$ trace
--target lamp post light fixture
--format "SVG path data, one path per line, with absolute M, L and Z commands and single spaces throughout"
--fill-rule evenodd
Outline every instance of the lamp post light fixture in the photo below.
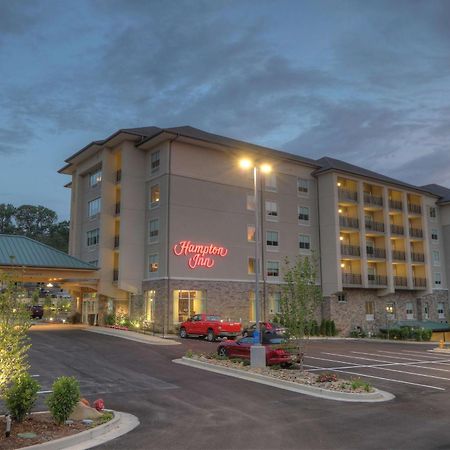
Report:
M 239 162 L 242 169 L 253 169 L 254 206 L 255 216 L 255 263 L 254 267 L 255 275 L 255 323 L 254 342 L 250 349 L 251 367 L 265 367 L 266 361 L 265 348 L 261 344 L 260 319 L 259 279 L 259 261 L 260 257 L 259 252 L 259 245 L 261 233 L 260 226 L 260 204 L 258 194 L 258 184 L 261 172 L 265 174 L 270 173 L 272 169 L 270 165 L 266 163 L 259 165 L 248 159 L 243 159 Z

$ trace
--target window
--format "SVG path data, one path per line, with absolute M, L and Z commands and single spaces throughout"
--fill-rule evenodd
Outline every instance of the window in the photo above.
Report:
M 411 302 L 407 302 L 406 305 L 406 319 L 409 320 L 413 320 L 414 318 L 414 314 L 413 305 Z
M 89 183 L 91 187 L 93 187 L 99 184 L 102 180 L 102 173 L 101 169 L 99 169 L 94 172 L 92 172 L 89 176 Z
M 266 244 L 269 249 L 278 249 L 278 232 L 274 231 L 267 231 L 266 234 Z
M 346 303 L 347 301 L 346 293 L 344 292 L 339 292 L 337 295 L 337 299 L 338 303 Z
M 444 303 L 441 303 L 441 302 L 437 304 L 438 319 L 445 319 L 445 314 Z
M 266 201 L 266 216 L 267 220 L 274 221 L 278 220 L 278 216 L 277 203 L 272 201 Z
M 95 216 L 95 215 L 99 214 L 101 207 L 101 198 L 97 198 L 93 200 L 88 202 L 88 216 L 91 217 Z
M 366 319 L 368 321 L 373 321 L 374 319 L 374 302 L 372 301 L 366 301 L 365 305 Z
M 436 229 L 431 229 L 431 239 L 435 241 L 438 241 L 438 230 Z
M 429 305 L 430 304 L 426 303 L 424 305 L 424 319 L 427 320 L 429 319 Z
M 154 273 L 158 272 L 159 263 L 159 259 L 158 254 L 152 254 L 150 255 L 149 256 L 149 271 L 150 273 Z
M 186 320 L 190 317 L 203 313 L 205 308 L 205 300 L 204 296 L 203 291 L 191 291 L 173 290 L 173 319 L 174 323 L 182 322 Z
M 387 302 L 389 303 L 386 303 L 385 311 L 386 309 L 387 318 L 392 320 L 395 319 L 395 313 L 396 315 L 395 308 L 395 304 L 391 302 Z
M 247 199 L 246 206 L 247 210 L 254 211 L 255 209 L 255 198 L 253 194 L 247 194 Z
M 151 153 L 151 158 L 150 156 L 151 162 L 151 173 L 154 173 L 158 171 L 160 166 L 160 152 L 158 151 L 154 151 L 156 152 Z
M 250 323 L 255 321 L 256 313 L 255 293 L 255 292 L 251 290 L 251 291 L 248 292 L 249 310 L 249 319 Z M 242 338 L 245 339 L 252 339 L 252 343 L 253 341 L 253 337 L 249 338 Z M 242 341 L 243 340 L 239 341 L 242 342 Z
M 437 217 L 437 211 L 435 207 L 430 207 L 429 210 L 429 215 L 430 219 L 435 220 Z
M 277 261 L 267 261 L 267 276 L 270 277 L 278 277 L 279 275 L 279 262 Z
M 150 208 L 154 208 L 159 206 L 160 198 L 160 188 L 159 184 L 152 186 L 150 192 Z
M 299 194 L 302 195 L 308 195 L 309 193 L 309 180 L 301 178 L 297 178 L 297 189 Z
M 254 225 L 248 225 L 247 228 L 247 241 L 250 242 L 255 242 L 256 240 L 256 229 Z
M 439 266 L 440 264 L 440 255 L 439 251 L 435 250 L 432 251 L 432 255 L 433 265 L 435 266 Z
M 87 232 L 87 246 L 91 246 L 98 245 L 99 243 L 99 228 L 97 228 Z
M 302 222 L 308 222 L 309 220 L 309 209 L 310 208 L 301 206 L 299 207 L 298 208 L 298 220 Z
M 281 312 L 281 293 L 279 292 L 273 292 L 271 296 L 271 313 L 277 314 Z
M 159 218 L 157 218 L 149 221 L 149 241 L 150 243 L 154 243 L 158 242 L 159 238 Z
M 148 290 L 150 291 L 145 291 L 144 295 L 145 303 L 145 321 L 148 322 L 153 322 L 154 320 L 155 299 L 156 295 L 156 291 L 154 290 Z
M 268 191 L 276 192 L 277 190 L 277 182 L 276 175 L 273 173 L 269 173 L 271 174 L 266 174 L 264 175 L 265 185 L 265 189 Z
M 248 274 L 255 274 L 255 258 L 250 257 L 249 259 L 248 257 Z
M 434 275 L 434 282 L 435 286 L 440 287 L 441 285 L 441 273 L 439 272 L 435 272 Z
M 299 234 L 299 245 L 300 251 L 305 250 L 310 250 L 310 236 L 301 234 L 300 236 Z

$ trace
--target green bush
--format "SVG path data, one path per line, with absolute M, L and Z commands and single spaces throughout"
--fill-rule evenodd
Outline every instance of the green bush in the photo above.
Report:
M 331 336 L 336 336 L 337 332 L 336 327 L 334 320 L 331 320 L 330 326 Z
M 326 334 L 326 321 L 324 320 L 322 320 L 320 326 L 320 335 L 325 336 Z
M 52 392 L 47 399 L 47 404 L 51 414 L 56 423 L 61 424 L 67 420 L 75 407 L 80 398 L 79 382 L 73 377 L 64 377 L 64 376 L 56 379 L 52 386 Z
M 29 414 L 37 399 L 37 393 L 40 387 L 40 385 L 27 373 L 26 373 L 16 381 L 7 391 L 5 397 L 5 402 L 12 419 L 18 422 L 22 422 L 27 414 Z
M 425 341 L 430 341 L 432 336 L 432 330 L 426 329 L 422 329 L 422 340 Z

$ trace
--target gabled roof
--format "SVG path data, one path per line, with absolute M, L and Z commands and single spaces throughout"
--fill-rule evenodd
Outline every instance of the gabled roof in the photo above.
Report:
M 385 183 L 396 185 L 408 189 L 429 193 L 431 192 L 423 188 L 416 186 L 404 182 L 366 169 L 346 162 L 344 161 L 328 157 L 324 157 L 316 161 L 320 167 L 320 168 L 313 172 L 313 175 L 318 175 L 330 171 L 338 171 L 360 176 L 364 178 L 370 178 Z
M 97 267 L 80 260 L 54 248 L 24 236 L 0 234 L 0 266 L 18 266 L 48 268 L 69 269 L 97 270 Z
M 439 202 L 440 203 L 445 203 L 450 202 L 450 189 L 440 185 L 436 184 L 430 184 L 422 186 L 421 187 L 421 188 L 434 194 L 440 197 Z

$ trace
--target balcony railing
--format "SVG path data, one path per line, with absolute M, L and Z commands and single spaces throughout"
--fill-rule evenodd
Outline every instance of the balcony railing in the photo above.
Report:
M 387 284 L 387 276 L 381 275 L 370 275 L 369 273 L 368 278 L 368 284 L 372 286 L 386 286 Z
M 423 238 L 423 230 L 418 228 L 409 228 L 409 231 L 410 237 L 421 238 Z
M 375 222 L 370 220 L 366 220 L 365 222 L 365 226 L 366 230 L 374 231 L 379 232 L 384 232 L 385 228 L 384 227 L 384 223 L 380 222 Z
M 341 255 L 350 256 L 360 256 L 360 247 L 358 246 L 341 244 Z
M 421 214 L 421 206 L 418 204 L 412 203 L 408 203 L 408 212 L 414 214 Z
M 338 191 L 338 197 L 340 201 L 348 201 L 357 202 L 357 191 L 353 191 L 339 188 Z
M 121 169 L 118 169 L 116 172 L 116 183 L 119 183 L 121 181 L 121 177 L 122 173 Z
M 414 277 L 413 279 L 413 283 L 414 287 L 426 287 L 427 285 L 426 278 L 422 278 Z
M 120 202 L 116 202 L 115 207 L 115 213 L 116 215 L 120 214 L 121 206 Z
M 401 200 L 389 200 L 389 207 L 390 209 L 399 210 L 403 210 L 403 204 Z
M 370 205 L 383 206 L 383 198 L 379 196 L 375 196 L 371 194 L 365 193 L 364 194 L 364 203 Z
M 114 248 L 118 248 L 120 243 L 120 237 L 121 236 L 117 235 L 115 236 L 114 237 Z
M 348 217 L 344 216 L 340 216 L 339 218 L 339 222 L 341 227 L 352 228 L 359 228 L 359 220 L 356 218 Z
M 399 225 L 391 224 L 390 226 L 391 234 L 400 235 L 404 235 L 404 227 Z
M 405 261 L 406 259 L 406 253 L 403 251 L 393 250 L 392 253 L 392 259 L 395 260 Z
M 344 274 L 343 272 L 342 277 L 343 284 L 348 285 L 360 285 L 362 284 L 361 279 L 361 274 L 345 273 Z
M 424 254 L 422 253 L 412 252 L 411 254 L 411 258 L 413 262 L 423 262 L 425 261 Z
M 114 269 L 113 272 L 113 281 L 118 281 L 119 277 L 119 271 L 118 269 Z
M 370 258 L 376 258 L 385 259 L 386 257 L 386 250 L 382 248 L 377 248 L 369 246 L 366 246 L 367 257 Z
M 403 287 L 407 287 L 407 278 L 402 276 L 394 276 L 394 285 L 396 286 Z

